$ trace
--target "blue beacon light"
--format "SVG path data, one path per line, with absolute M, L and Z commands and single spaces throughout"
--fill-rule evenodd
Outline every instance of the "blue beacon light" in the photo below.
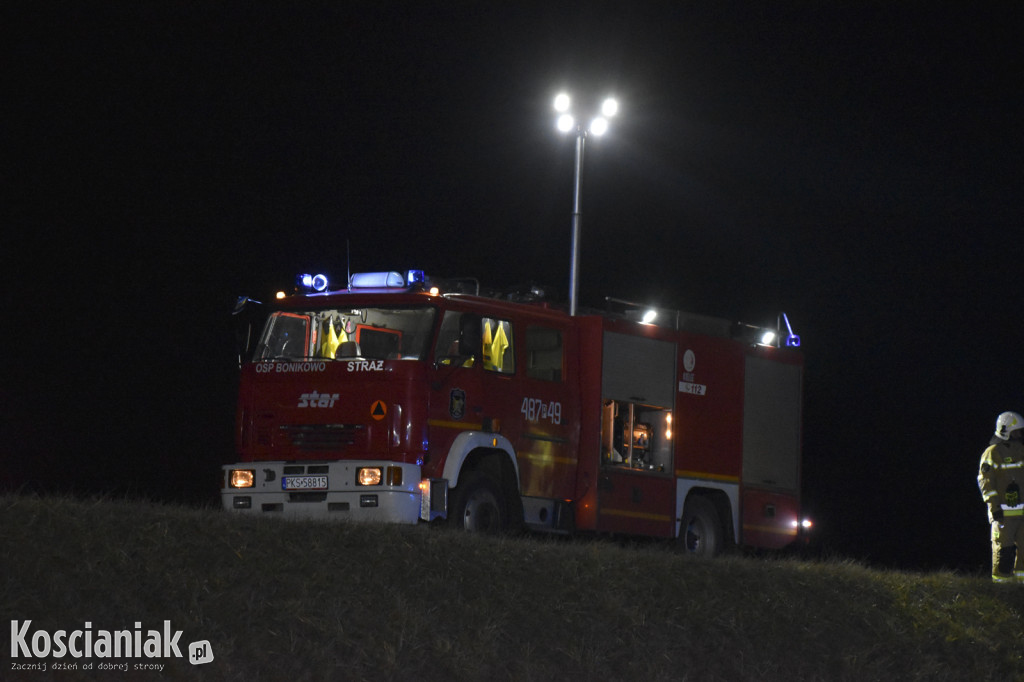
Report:
M 300 286 L 319 292 L 325 291 L 329 284 L 327 276 L 323 274 L 318 274 L 314 275 L 310 274 L 303 274 L 298 277 Z
M 788 333 L 785 340 L 785 345 L 788 347 L 799 347 L 801 343 L 800 337 L 794 334 L 787 316 L 783 311 L 782 316 L 787 328 Z

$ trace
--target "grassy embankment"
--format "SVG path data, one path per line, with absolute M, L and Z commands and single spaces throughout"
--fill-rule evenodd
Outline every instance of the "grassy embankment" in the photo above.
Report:
M 30 632 L 81 629 L 89 621 L 93 630 L 161 629 L 165 620 L 183 632 L 179 644 L 185 658 L 190 641 L 209 640 L 215 659 L 197 667 L 184 659 L 139 659 L 164 665 L 163 672 L 103 673 L 100 679 L 349 680 L 1001 680 L 1024 679 L 1024 585 L 992 585 L 985 576 L 872 570 L 856 563 L 727 557 L 709 561 L 682 556 L 661 546 L 626 547 L 604 541 L 560 541 L 534 537 L 486 538 L 423 527 L 384 527 L 247 519 L 210 509 L 181 508 L 138 502 L 0 496 L 0 576 L 3 586 L 0 621 L 8 634 L 11 620 L 33 620 Z M 79 671 L 13 672 L 5 659 L 0 679 L 97 679 L 81 667 L 105 659 L 64 659 L 78 664 Z

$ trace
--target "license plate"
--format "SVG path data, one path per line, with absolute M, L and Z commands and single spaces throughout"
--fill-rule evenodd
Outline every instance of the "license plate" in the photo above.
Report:
M 328 488 L 328 478 L 325 474 L 320 476 L 290 476 L 282 477 L 282 490 L 324 490 Z

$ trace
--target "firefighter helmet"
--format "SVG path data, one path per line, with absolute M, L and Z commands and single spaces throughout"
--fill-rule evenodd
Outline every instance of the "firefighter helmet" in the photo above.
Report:
M 1008 440 L 1011 432 L 1024 428 L 1024 418 L 1019 414 L 1015 412 L 1004 412 L 997 417 L 995 435 L 1001 439 Z

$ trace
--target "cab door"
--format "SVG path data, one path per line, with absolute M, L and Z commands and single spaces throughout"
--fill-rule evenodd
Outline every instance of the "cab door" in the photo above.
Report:
M 601 531 L 664 537 L 675 535 L 675 486 L 672 438 L 672 423 L 675 388 L 676 343 L 653 338 L 607 331 L 603 337 L 601 450 L 598 480 L 597 527 Z
M 433 477 L 441 474 L 431 466 L 440 466 L 454 439 L 464 431 L 497 431 L 501 429 L 502 417 L 508 410 L 505 396 L 514 392 L 515 369 L 510 322 L 486 317 L 470 311 L 446 310 L 443 317 L 434 350 L 434 360 L 430 384 L 431 394 L 429 416 L 429 451 L 437 454 L 428 461 L 424 471 Z
M 516 445 L 522 493 L 524 497 L 552 500 L 571 499 L 574 495 L 577 464 L 578 405 L 570 387 L 575 385 L 575 363 L 569 363 L 566 349 L 576 346 L 572 337 L 575 329 L 567 324 L 544 320 L 529 320 L 520 325 L 522 344 L 519 392 L 512 397 L 518 404 L 514 405 L 518 427 Z

